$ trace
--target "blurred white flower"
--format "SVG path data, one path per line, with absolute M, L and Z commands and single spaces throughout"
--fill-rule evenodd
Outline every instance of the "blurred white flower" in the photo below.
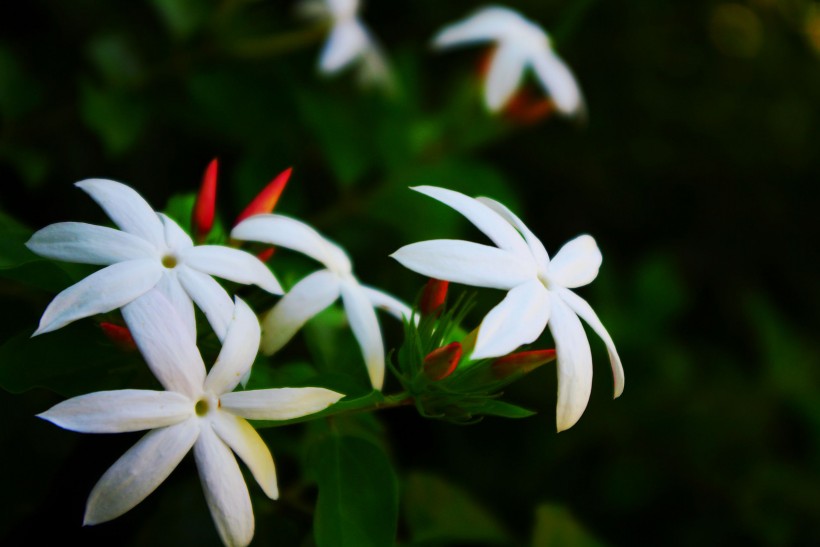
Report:
M 233 312 L 233 302 L 227 293 L 211 276 L 216 276 L 243 284 L 255 284 L 271 293 L 282 294 L 282 287 L 266 265 L 252 255 L 243 251 L 222 246 L 208 245 L 195 246 L 189 236 L 170 218 L 154 211 L 138 193 L 126 185 L 110 180 L 90 179 L 75 183 L 98 203 L 120 230 L 78 222 L 64 222 L 50 225 L 36 232 L 26 244 L 35 253 L 52 259 L 107 266 L 58 294 L 45 310 L 35 335 L 55 330 L 78 319 L 120 308 L 157 286 L 173 304 L 188 329 L 195 336 L 196 327 L 193 303 L 201 308 L 220 340 L 224 338 Z
M 499 111 L 508 103 L 521 82 L 527 67 L 532 69 L 541 85 L 555 104 L 558 111 L 566 115 L 583 114 L 584 101 L 572 72 L 553 50 L 548 35 L 540 26 L 525 18 L 515 11 L 505 7 L 493 6 L 483 8 L 463 20 L 445 27 L 434 38 L 434 47 L 445 48 L 494 41 L 497 45 L 485 80 L 485 102 L 490 111 Z
M 293 218 L 272 214 L 254 216 L 237 225 L 230 234 L 232 238 L 266 243 L 291 249 L 302 253 L 322 263 L 326 268 L 310 274 L 295 285 L 273 308 L 263 319 L 262 351 L 269 355 L 282 348 L 308 320 L 329 306 L 341 296 L 347 316 L 354 334 L 360 345 L 372 385 L 376 389 L 381 389 L 384 379 L 385 357 L 384 344 L 374 308 L 378 307 L 399 318 L 410 318 L 411 312 L 408 306 L 382 291 L 360 284 L 352 272 L 352 265 L 346 253 L 338 246 L 326 239 L 311 227 Z
M 256 316 L 242 300 L 236 299 L 235 311 L 217 360 L 207 375 L 203 361 L 189 330 L 179 317 L 175 308 L 162 293 L 154 289 L 124 307 L 123 313 L 139 348 L 152 371 L 166 391 L 136 390 L 132 389 L 98 392 L 72 398 L 56 405 L 38 416 L 66 429 L 88 433 L 110 433 L 151 430 L 109 468 L 94 487 L 87 502 L 84 524 L 99 524 L 120 516 L 141 502 L 163 482 L 192 447 L 207 503 L 221 539 L 225 545 L 247 546 L 253 537 L 254 519 L 248 490 L 232 450 L 243 460 L 267 496 L 276 500 L 278 492 L 274 463 L 267 446 L 246 419 L 286 420 L 318 412 L 339 400 L 344 395 L 321 388 L 287 388 L 232 392 L 256 356 L 260 341 L 260 328 Z
M 623 368 L 611 337 L 587 302 L 568 289 L 589 284 L 597 275 L 603 258 L 593 238 L 585 234 L 565 244 L 551 261 L 542 244 L 518 217 L 503 205 L 488 198 L 471 198 L 455 191 L 429 186 L 412 188 L 445 204 L 462 214 L 493 241 L 497 247 L 457 240 L 432 240 L 404 246 L 391 255 L 405 267 L 429 277 L 470 285 L 509 291 L 504 299 L 488 313 L 481 323 L 472 357 L 476 359 L 502 356 L 538 338 L 548 324 L 556 345 L 558 368 L 557 428 L 560 432 L 575 424 L 585 409 L 591 392 L 592 366 L 590 347 L 579 317 L 585 320 L 605 343 L 610 357 L 614 380 L 614 396 L 619 397 L 624 387 Z

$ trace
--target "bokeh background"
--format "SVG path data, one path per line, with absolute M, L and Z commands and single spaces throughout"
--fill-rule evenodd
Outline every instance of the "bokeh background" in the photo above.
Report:
M 387 257 L 399 246 L 431 237 L 480 237 L 457 213 L 407 190 L 410 185 L 433 184 L 500 199 L 520 214 L 551 252 L 579 233 L 594 234 L 605 256 L 601 274 L 581 294 L 591 302 L 617 343 L 626 371 L 626 391 L 613 402 L 604 345 L 590 332 L 596 374 L 590 406 L 576 427 L 554 433 L 555 373 L 546 366 L 507 391 L 507 399 L 539 412 L 527 420 L 486 419 L 478 425 L 462 426 L 422 419 L 410 407 L 386 411 L 366 423 L 384 437 L 399 477 L 402 497 L 398 541 L 406 545 L 820 545 L 820 361 L 817 341 L 818 177 L 820 173 L 820 3 L 807 0 L 671 1 L 524 0 L 507 3 L 552 32 L 556 48 L 576 73 L 589 105 L 586 125 L 554 117 L 523 125 L 485 112 L 478 77 L 482 48 L 436 53 L 428 45 L 433 32 L 483 4 L 475 2 L 370 0 L 362 15 L 388 54 L 396 79 L 392 93 L 360 88 L 352 74 L 323 78 L 315 67 L 326 29 L 295 17 L 293 2 L 281 0 L 162 0 L 127 2 L 30 0 L 0 7 L 0 208 L 2 212 L 0 348 L 0 474 L 5 508 L 0 514 L 0 544 L 34 545 L 57 539 L 88 545 L 211 545 L 217 542 L 190 457 L 146 502 L 111 524 L 81 528 L 84 500 L 99 476 L 138 436 L 79 436 L 32 417 L 66 396 L 122 381 L 115 369 L 95 369 L 93 382 L 76 371 L 107 343 L 91 326 L 42 337 L 51 352 L 17 352 L 51 297 L 70 282 L 71 270 L 43 261 L 18 261 L 27 230 L 64 220 L 105 222 L 102 212 L 71 183 L 89 177 L 106 177 L 133 185 L 158 209 L 174 196 L 195 191 L 207 162 L 220 158 L 219 209 L 227 224 L 274 175 L 291 165 L 295 173 L 276 210 L 305 219 L 349 250 L 361 279 L 411 301 L 425 282 Z M 311 545 L 312 481 L 297 482 L 307 427 L 266 431 L 287 496 L 271 503 L 252 485 L 257 523 L 256 545 Z M 502 295 L 484 290 L 470 320 L 477 321 Z M 301 337 L 283 359 L 314 361 Z M 22 378 L 25 366 L 52 371 L 49 384 Z M 389 343 L 400 343 L 400 329 L 383 318 Z

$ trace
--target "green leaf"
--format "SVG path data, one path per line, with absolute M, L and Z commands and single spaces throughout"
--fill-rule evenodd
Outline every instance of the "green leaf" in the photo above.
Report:
M 314 446 L 309 459 L 318 479 L 319 492 L 314 520 L 314 536 L 318 547 L 389 547 L 394 545 L 398 516 L 398 488 L 395 473 L 386 455 L 378 446 L 358 438 L 329 435 Z
M 90 128 L 96 132 L 109 154 L 116 155 L 122 154 L 131 148 L 142 134 L 145 127 L 145 107 L 134 98 L 121 92 L 116 92 L 112 90 L 101 90 L 86 82 L 81 88 L 81 112 L 84 123 Z
M 587 531 L 582 524 L 578 522 L 568 510 L 562 506 L 553 504 L 542 504 L 536 508 L 535 528 L 533 534 L 532 547 L 601 547 L 605 545 Z
M 404 515 L 412 538 L 415 542 L 442 541 L 476 544 L 510 543 L 511 538 L 500 522 L 466 491 L 438 476 L 420 472 L 413 472 L 407 477 L 403 497 Z
M 479 409 L 475 410 L 477 414 L 481 414 L 497 416 L 507 418 L 524 418 L 532 416 L 536 414 L 535 412 L 513 404 L 498 400 L 487 400 Z
M 152 4 L 174 36 L 185 39 L 190 36 L 206 22 L 213 9 L 212 3 L 206 0 L 152 0 Z

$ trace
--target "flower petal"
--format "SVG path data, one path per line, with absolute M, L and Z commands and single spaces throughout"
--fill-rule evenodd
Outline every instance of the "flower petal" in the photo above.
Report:
M 338 276 L 327 270 L 320 270 L 307 276 L 295 285 L 271 310 L 263 319 L 262 349 L 265 354 L 270 355 L 282 348 L 308 320 L 333 303 L 340 296 L 340 285 Z
M 368 298 L 372 307 L 378 308 L 392 315 L 399 320 L 410 320 L 412 313 L 411 307 L 389 294 L 377 289 L 360 284 L 360 287 Z
M 195 400 L 200 396 L 205 378 L 205 367 L 191 332 L 167 298 L 160 291 L 153 289 L 124 307 L 122 313 L 136 343 L 151 370 L 165 389 L 182 393 Z
M 116 225 L 124 231 L 140 237 L 152 244 L 156 248 L 162 248 L 164 244 L 164 231 L 162 223 L 152 207 L 133 189 L 121 183 L 109 180 L 99 179 L 87 179 L 74 184 L 90 195 L 97 202 Z
M 464 216 L 495 243 L 500 248 L 522 256 L 529 255 L 528 249 L 520 234 L 504 219 L 497 213 L 476 199 L 454 191 L 442 188 L 430 186 L 418 186 L 411 189 L 433 198 L 456 210 Z
M 266 243 L 287 248 L 304 254 L 322 263 L 327 267 L 338 273 L 350 273 L 351 267 L 350 261 L 345 252 L 340 248 L 326 239 L 314 229 L 301 221 L 277 214 L 259 215 L 249 218 L 238 225 L 231 231 L 231 238 Z
M 526 62 L 526 52 L 513 43 L 503 43 L 494 51 L 485 83 L 485 102 L 490 111 L 497 112 L 509 101 L 522 79 Z
M 574 288 L 588 284 L 596 278 L 602 261 L 602 255 L 594 239 L 588 235 L 581 235 L 565 244 L 556 254 L 550 263 L 547 272 L 549 280 L 563 287 Z
M 579 317 L 589 324 L 594 331 L 605 343 L 609 355 L 613 373 L 614 385 L 614 398 L 619 397 L 623 392 L 625 380 L 624 373 L 621 361 L 611 337 L 596 314 L 588 303 L 583 299 L 568 289 L 558 288 L 554 291 Z
M 176 424 L 193 415 L 194 406 L 189 398 L 176 392 L 126 389 L 128 390 L 102 391 L 79 396 L 62 402 L 37 416 L 49 421 L 62 428 L 83 433 L 115 433 L 146 430 Z
M 201 433 L 194 446 L 194 453 L 202 486 L 209 509 L 220 537 L 226 546 L 247 546 L 252 539 L 254 531 L 254 520 L 249 493 L 240 469 L 231 451 L 206 421 L 201 428 Z
M 474 286 L 508 290 L 534 278 L 537 274 L 534 263 L 507 251 L 480 244 L 458 240 L 430 240 L 405 246 L 390 255 L 405 267 L 428 277 Z
M 162 275 L 162 269 L 155 259 L 141 259 L 117 263 L 96 272 L 64 290 L 56 296 L 45 310 L 35 335 L 55 330 L 76 320 L 100 313 L 108 312 L 127 304 L 152 288 L 158 283 Z
M 556 346 L 558 379 L 558 396 L 556 414 L 557 431 L 562 431 L 572 427 L 580 418 L 586 407 L 591 393 L 592 377 L 592 363 L 589 343 L 580 321 L 573 311 L 558 297 L 551 295 L 551 314 L 549 324 Z
M 472 353 L 472 359 L 481 359 L 506 355 L 522 345 L 535 341 L 545 329 L 550 313 L 549 293 L 540 281 L 534 280 L 511 289 L 503 300 L 488 313 L 481 323 L 475 347 Z
M 341 284 L 341 295 L 348 319 L 354 335 L 359 343 L 372 385 L 374 389 L 381 390 L 384 380 L 385 358 L 385 350 L 379 325 L 375 312 L 367 295 L 354 279 L 345 279 Z
M 212 421 L 214 432 L 243 460 L 267 496 L 272 499 L 276 500 L 279 496 L 275 467 L 270 451 L 258 433 L 245 419 L 228 412 L 216 412 Z
M 196 320 L 193 302 L 191 298 L 182 286 L 178 278 L 178 268 L 167 272 L 162 277 L 156 287 L 160 291 L 164 294 L 178 314 L 190 332 L 192 338 L 196 340 Z
M 368 43 L 367 36 L 357 18 L 351 18 L 335 24 L 330 33 L 321 54 L 319 64 L 320 71 L 327 74 L 335 73 L 354 61 L 362 54 Z
M 549 48 L 531 57 L 530 62 L 540 82 L 553 101 L 560 112 L 569 115 L 578 114 L 584 111 L 583 98 L 575 78 L 565 63 Z
M 248 305 L 241 298 L 235 297 L 236 302 L 234 316 L 223 342 L 222 348 L 216 361 L 205 380 L 204 390 L 219 394 L 231 391 L 239 384 L 241 379 L 251 367 L 257 354 L 260 343 L 260 327 L 257 317 Z
M 122 231 L 107 227 L 75 222 L 64 222 L 50 225 L 34 233 L 26 244 L 29 249 L 40 256 L 63 261 L 100 265 L 107 265 L 130 260 L 158 257 L 158 251 L 144 239 Z
M 191 238 L 173 219 L 162 213 L 157 213 L 162 221 L 164 230 L 164 238 L 168 250 L 172 252 L 180 252 L 190 248 L 194 245 Z
M 266 265 L 253 255 L 244 251 L 228 247 L 213 245 L 201 245 L 189 249 L 182 254 L 182 261 L 189 267 L 204 273 L 239 283 L 256 285 L 270 293 L 281 295 L 284 291 L 276 278 Z
M 344 395 L 324 388 L 312 387 L 304 388 L 279 388 L 245 391 L 238 391 L 224 394 L 219 398 L 223 409 L 247 419 L 258 420 L 273 420 L 277 421 L 293 419 L 319 412 L 341 399 Z
M 472 15 L 463 20 L 447 26 L 440 31 L 434 38 L 434 47 L 443 48 L 461 45 L 466 45 L 509 37 L 520 31 L 528 22 L 513 10 L 498 6 L 493 6 L 478 10 Z
M 234 310 L 234 304 L 231 298 L 222 286 L 208 275 L 183 265 L 176 268 L 176 275 L 182 286 L 193 301 L 203 312 L 218 338 L 224 341 Z
M 94 487 L 87 502 L 84 520 L 84 525 L 93 525 L 111 520 L 123 514 L 138 504 L 159 486 L 171 473 L 194 444 L 199 434 L 199 427 L 196 420 L 190 419 L 178 424 L 151 431 L 144 436 L 109 468 Z
M 504 205 L 488 197 L 479 197 L 475 199 L 492 209 L 523 234 L 531 253 L 540 269 L 546 271 L 549 261 L 549 256 L 542 243 L 523 222 L 520 218 Z

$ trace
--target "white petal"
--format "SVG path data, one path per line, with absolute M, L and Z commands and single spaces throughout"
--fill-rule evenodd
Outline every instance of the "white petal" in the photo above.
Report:
M 592 377 L 592 363 L 589 343 L 580 321 L 573 311 L 558 297 L 551 295 L 551 314 L 549 324 L 556 346 L 558 382 L 558 396 L 556 414 L 556 423 L 558 432 L 571 428 L 580 418 L 586 407 L 591 393 Z
M 196 320 L 193 302 L 191 298 L 182 286 L 178 278 L 177 271 L 179 268 L 166 271 L 155 288 L 163 293 L 177 312 L 189 331 L 192 339 L 196 339 Z
M 226 546 L 247 546 L 252 539 L 254 531 L 254 520 L 249 493 L 240 469 L 231 451 L 206 422 L 194 447 L 194 453 L 202 486 L 208 506 L 220 537 Z
M 164 237 L 168 250 L 175 252 L 183 251 L 190 248 L 194 245 L 191 238 L 173 219 L 162 213 L 158 213 L 164 227 Z
M 582 96 L 574 76 L 565 63 L 551 50 L 548 49 L 531 58 L 531 65 L 543 87 L 550 96 L 560 112 L 569 115 L 581 113 L 584 109 Z
M 614 398 L 618 397 L 623 393 L 625 379 L 622 364 L 612 339 L 600 320 L 591 307 L 586 301 L 568 289 L 561 288 L 557 288 L 555 292 L 579 317 L 589 324 L 594 331 L 605 343 L 609 355 L 613 373 L 614 385 Z
M 549 263 L 549 256 L 542 243 L 523 222 L 520 218 L 504 205 L 490 198 L 484 197 L 478 197 L 477 200 L 491 208 L 523 234 L 531 253 L 540 269 L 545 271 Z
M 410 307 L 396 298 L 380 290 L 370 287 L 364 285 L 360 285 L 373 307 L 378 308 L 392 315 L 399 320 L 407 320 L 411 319 L 412 311 Z
M 253 363 L 258 351 L 260 343 L 260 327 L 257 317 L 248 305 L 237 296 L 234 317 L 229 327 L 217 360 L 211 369 L 205 381 L 205 390 L 218 394 L 224 393 L 234 389 Z
M 245 419 L 227 412 L 219 412 L 214 414 L 212 424 L 215 432 L 242 460 L 248 467 L 253 475 L 268 497 L 275 500 L 279 495 L 275 468 L 271 453 L 257 432 Z
M 405 267 L 428 277 L 474 286 L 508 290 L 534 278 L 537 271 L 533 262 L 509 252 L 489 246 L 458 240 L 432 240 L 406 245 L 390 255 Z
M 346 273 L 351 271 L 350 261 L 343 250 L 326 239 L 311 227 L 300 221 L 280 215 L 267 214 L 265 215 L 256 215 L 247 219 L 235 227 L 231 233 L 231 238 L 266 243 L 287 248 L 304 254 L 322 263 L 327 267 L 338 273 Z
M 353 18 L 336 23 L 332 29 L 321 54 L 319 65 L 321 72 L 328 74 L 335 73 L 354 61 L 361 55 L 367 46 L 367 36 L 358 20 Z
M 144 239 L 122 231 L 106 227 L 76 222 L 64 222 L 47 226 L 33 234 L 26 245 L 33 252 L 43 257 L 64 261 L 100 265 L 107 265 L 130 260 L 158 257 L 158 251 Z
M 533 280 L 512 289 L 503 300 L 488 313 L 481 323 L 475 348 L 472 354 L 472 359 L 480 359 L 505 355 L 513 351 L 521 345 L 530 343 L 537 339 L 545 329 L 550 313 L 549 293 L 540 281 Z
M 434 46 L 441 48 L 462 45 L 466 45 L 515 36 L 516 32 L 521 32 L 528 22 L 515 12 L 507 8 L 494 6 L 479 10 L 467 18 L 444 28 L 434 37 Z
M 372 385 L 374 389 L 380 390 L 383 386 L 385 367 L 385 351 L 381 333 L 376 315 L 369 298 L 354 279 L 345 279 L 341 285 L 341 294 L 347 316 L 355 337 L 359 343 Z
M 58 404 L 37 416 L 68 430 L 86 433 L 114 433 L 146 430 L 176 424 L 192 416 L 194 409 L 192 401 L 184 395 L 175 392 L 127 389 L 121 390 L 96 392 L 72 398 Z
M 522 79 L 526 62 L 526 52 L 514 44 L 503 44 L 494 51 L 485 83 L 485 99 L 488 109 L 495 112 L 503 108 L 510 99 Z
M 487 236 L 500 248 L 514 253 L 521 256 L 529 254 L 528 249 L 521 235 L 505 220 L 497 213 L 476 199 L 451 190 L 430 186 L 418 186 L 411 189 L 431 197 L 458 211 Z
M 152 290 L 122 308 L 122 314 L 137 345 L 151 370 L 165 389 L 182 393 L 194 399 L 200 396 L 205 378 L 205 367 L 195 341 L 186 325 L 167 298 L 159 290 Z
M 84 520 L 84 525 L 93 525 L 111 520 L 123 514 L 138 504 L 159 486 L 171 473 L 194 444 L 199 434 L 199 427 L 196 420 L 191 419 L 178 424 L 151 431 L 144 436 L 109 468 L 94 487 L 87 502 Z
M 140 237 L 152 244 L 156 248 L 162 248 L 164 244 L 164 231 L 162 223 L 153 209 L 135 190 L 121 183 L 109 180 L 99 179 L 87 179 L 74 184 L 87 193 L 97 202 L 116 225 L 124 231 Z
M 320 270 L 307 276 L 294 286 L 271 310 L 263 319 L 262 349 L 265 354 L 270 355 L 282 348 L 308 320 L 326 308 L 340 296 L 340 285 L 338 276 L 327 270 Z
M 98 271 L 59 293 L 45 310 L 35 335 L 55 330 L 78 319 L 114 310 L 130 302 L 155 286 L 162 276 L 162 269 L 156 260 L 141 259 L 117 263 Z
M 565 244 L 556 254 L 550 263 L 548 269 L 548 277 L 550 281 L 567 288 L 575 288 L 588 284 L 596 278 L 602 262 L 602 255 L 594 239 L 588 235 L 581 235 Z
M 273 294 L 283 294 L 283 289 L 268 267 L 256 257 L 244 251 L 228 247 L 213 245 L 203 245 L 191 248 L 182 254 L 182 261 L 191 268 L 207 274 L 244 284 L 254 284 Z
M 231 392 L 219 397 L 223 409 L 248 419 L 259 420 L 288 420 L 316 413 L 325 409 L 340 399 L 345 395 L 324 388 L 309 387 L 305 388 L 280 388 Z
M 218 338 L 224 340 L 231 320 L 233 316 L 234 304 L 230 296 L 220 284 L 208 275 L 183 265 L 176 268 L 176 275 L 186 292 L 203 312 Z

